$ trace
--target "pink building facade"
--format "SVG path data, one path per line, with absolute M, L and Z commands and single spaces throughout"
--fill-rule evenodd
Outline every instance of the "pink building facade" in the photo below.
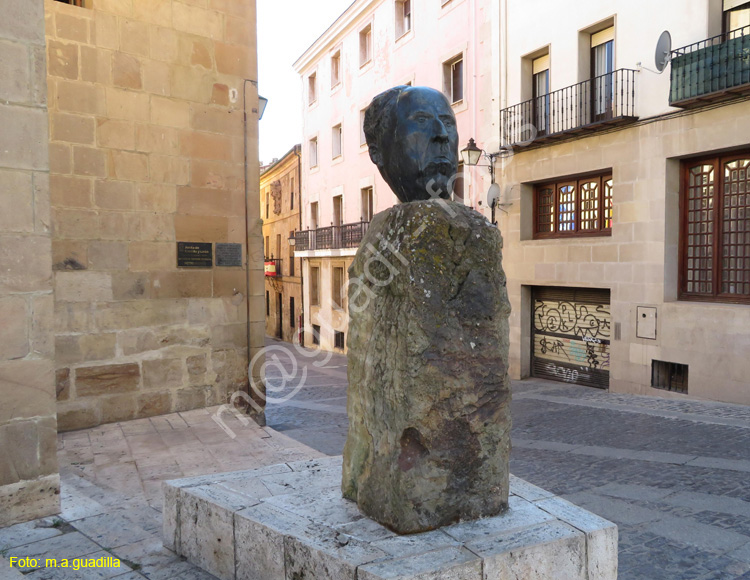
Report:
M 480 40 L 484 27 L 489 26 L 492 8 L 487 0 L 364 0 L 353 3 L 294 64 L 303 84 L 302 205 L 302 230 L 297 237 L 295 255 L 303 259 L 305 281 L 304 304 L 306 344 L 318 343 L 326 350 L 344 350 L 347 323 L 346 284 L 347 270 L 371 216 L 392 206 L 398 202 L 370 159 L 362 128 L 365 110 L 375 95 L 397 84 L 432 87 L 446 93 L 456 115 L 461 146 L 471 137 L 498 132 L 481 128 L 488 121 L 479 107 L 481 91 L 491 92 L 491 48 Z M 484 198 L 486 170 L 481 168 L 466 172 L 458 182 L 454 197 L 482 212 L 486 204 Z

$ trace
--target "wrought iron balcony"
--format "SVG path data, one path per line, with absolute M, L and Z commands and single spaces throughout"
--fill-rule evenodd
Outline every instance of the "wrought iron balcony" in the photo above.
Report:
M 750 94 L 750 25 L 676 50 L 672 51 L 670 105 L 686 108 L 698 106 L 710 102 L 732 99 L 742 94 Z
M 340 249 L 357 248 L 364 236 L 370 223 L 362 221 L 338 226 L 332 226 L 296 232 L 295 237 L 295 251 L 299 251 L 329 249 Z
M 507 147 L 538 145 L 580 133 L 596 131 L 614 125 L 635 121 L 635 70 L 620 69 L 610 73 L 596 77 L 501 110 L 501 146 Z

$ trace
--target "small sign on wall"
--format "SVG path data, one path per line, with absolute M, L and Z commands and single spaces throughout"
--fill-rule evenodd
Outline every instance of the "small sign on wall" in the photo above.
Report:
M 216 243 L 216 250 L 215 265 L 218 267 L 242 267 L 242 244 L 236 243 Z
M 213 268 L 213 249 L 211 243 L 189 242 L 177 242 L 177 267 L 186 268 Z

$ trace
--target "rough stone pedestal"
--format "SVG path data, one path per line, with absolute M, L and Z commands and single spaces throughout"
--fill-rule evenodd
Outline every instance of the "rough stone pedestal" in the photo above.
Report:
M 341 456 L 317 460 L 277 465 L 255 470 L 183 479 L 164 483 L 164 544 L 196 565 L 224 580 L 504 580 L 515 577 L 537 580 L 615 580 L 617 576 L 617 526 L 539 488 L 510 476 L 509 509 L 502 515 L 448 526 L 439 530 L 405 536 L 398 535 L 364 516 L 353 502 L 340 498 Z
M 375 216 L 349 270 L 348 399 L 349 432 L 344 452 L 342 491 L 345 497 L 356 502 L 364 513 L 397 533 L 424 532 L 462 520 L 496 515 L 507 507 L 510 418 L 510 391 L 508 373 L 509 305 L 501 261 L 502 240 L 499 231 L 480 214 L 461 204 L 438 199 L 400 204 Z

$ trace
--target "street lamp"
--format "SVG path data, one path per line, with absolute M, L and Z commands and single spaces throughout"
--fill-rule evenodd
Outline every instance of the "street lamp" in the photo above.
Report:
M 461 152 L 461 154 L 464 165 L 472 167 L 477 166 L 489 167 L 491 179 L 491 185 L 488 191 L 487 201 L 491 209 L 491 220 L 493 225 L 497 225 L 495 217 L 495 210 L 498 205 L 501 189 L 499 185 L 495 181 L 495 170 L 494 163 L 496 158 L 501 156 L 501 153 L 493 153 L 489 154 L 477 146 L 473 138 L 470 138 L 467 146 Z M 479 162 L 483 156 L 489 160 L 489 165 L 480 165 Z
M 261 120 L 263 116 L 265 110 L 268 103 L 268 99 L 259 95 L 258 97 L 259 101 L 259 108 L 258 106 L 259 114 L 259 120 Z
M 296 243 L 296 238 L 295 233 L 292 233 L 288 239 L 288 242 L 289 246 L 294 247 Z

